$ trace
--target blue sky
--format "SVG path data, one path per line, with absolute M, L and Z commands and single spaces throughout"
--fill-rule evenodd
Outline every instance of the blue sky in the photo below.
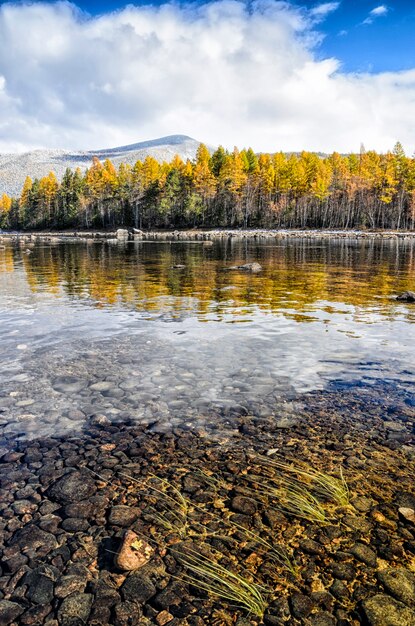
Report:
M 346 71 L 369 71 L 373 72 L 402 70 L 411 68 L 415 66 L 415 48 L 414 44 L 415 20 L 415 3 L 403 0 L 394 0 L 389 3 L 376 2 L 364 0 L 345 0 L 339 4 L 338 9 L 329 15 L 325 21 L 320 27 L 325 37 L 320 49 L 323 55 L 335 56 L 343 62 L 342 68 Z
M 387 3 L 364 0 L 327 1 L 221 0 L 200 2 L 123 4 L 117 0 L 80 0 L 77 5 L 65 2 L 11 0 L 0 4 L 0 153 L 39 148 L 97 149 L 142 141 L 171 134 L 186 134 L 211 145 L 252 146 L 256 151 L 301 150 L 357 152 L 362 142 L 367 149 L 386 150 L 400 140 L 409 155 L 415 152 L 415 47 L 412 40 L 415 29 L 415 3 L 396 0 Z

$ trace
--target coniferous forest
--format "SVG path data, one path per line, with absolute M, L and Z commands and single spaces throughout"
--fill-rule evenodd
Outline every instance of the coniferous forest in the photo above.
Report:
M 311 152 L 296 154 L 255 154 L 252 149 L 228 151 L 220 147 L 212 154 L 205 145 L 200 144 L 195 160 L 184 162 L 178 155 L 169 163 L 160 163 L 150 156 L 132 166 L 123 163 L 117 169 L 109 159 L 101 163 L 96 157 L 86 172 L 67 170 L 60 182 L 53 172 L 39 180 L 27 177 L 19 197 L 13 199 L 4 193 L 0 198 L 0 227 L 4 229 L 35 230 L 39 229 L 136 227 L 141 229 L 158 228 L 223 227 L 234 228 L 324 228 L 413 229 L 415 224 L 415 159 L 406 156 L 398 142 L 392 151 L 382 154 L 362 149 L 359 154 L 340 155 L 336 153 L 323 157 Z

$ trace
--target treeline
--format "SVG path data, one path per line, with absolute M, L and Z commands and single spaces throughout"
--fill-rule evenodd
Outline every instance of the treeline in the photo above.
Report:
M 11 198 L 5 193 L 0 198 L 0 227 L 6 229 L 79 228 L 112 228 L 118 226 L 132 226 L 140 229 L 205 227 L 286 228 L 363 228 L 413 229 L 415 224 L 415 159 L 406 156 L 398 142 L 393 151 L 382 154 L 362 149 L 360 153 L 343 156 L 336 152 L 324 158 L 309 152 L 289 155 L 282 153 L 256 155 L 252 149 L 227 151 L 220 146 L 213 154 L 201 143 L 194 161 L 183 161 L 178 155 L 169 163 L 160 163 L 150 156 L 134 165 L 121 164 L 117 169 L 109 159 L 102 163 L 96 157 L 86 172 L 66 170 L 60 183 L 53 172 L 39 180 L 27 177 L 19 198 Z

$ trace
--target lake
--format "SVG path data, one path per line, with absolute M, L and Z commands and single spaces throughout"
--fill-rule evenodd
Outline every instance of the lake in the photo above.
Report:
M 357 395 L 366 393 L 387 410 L 396 412 L 414 405 L 415 359 L 415 306 L 394 301 L 398 293 L 415 287 L 415 243 L 411 241 L 317 239 L 296 239 L 270 242 L 226 240 L 209 244 L 178 242 L 130 242 L 40 243 L 31 247 L 8 244 L 0 251 L 0 419 L 3 448 L 16 440 L 81 431 L 87 416 L 104 414 L 113 421 L 132 420 L 166 430 L 185 423 L 190 428 L 208 424 L 217 430 L 231 413 L 275 417 L 284 428 L 300 411 L 307 412 L 308 399 L 315 394 L 336 398 L 351 410 Z M 229 271 L 228 267 L 255 261 L 262 265 L 262 272 Z M 356 421 L 365 419 L 364 411 L 356 411 Z

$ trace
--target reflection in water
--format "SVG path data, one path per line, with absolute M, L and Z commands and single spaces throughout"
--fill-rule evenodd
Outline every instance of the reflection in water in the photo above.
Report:
M 103 412 L 115 419 L 153 420 L 160 417 L 169 425 L 186 418 L 192 425 L 230 409 L 266 415 L 296 413 L 298 394 L 337 383 L 389 381 L 408 389 L 414 382 L 415 307 L 395 302 L 392 295 L 414 287 L 414 242 L 325 240 L 284 240 L 276 244 L 232 241 L 206 246 L 196 243 L 130 243 L 125 245 L 104 243 L 38 245 L 29 254 L 17 247 L 0 248 L 0 345 L 2 360 L 0 367 L 0 423 L 6 437 L 79 429 L 86 415 Z M 257 261 L 264 267 L 261 274 L 227 271 L 228 266 Z
M 413 273 L 415 268 L 414 241 L 403 242 L 376 240 L 353 242 L 343 240 L 331 241 L 324 239 L 312 241 L 308 240 L 284 241 L 274 245 L 263 245 L 245 242 L 217 242 L 212 248 L 197 244 L 142 242 L 112 245 L 102 243 L 55 245 L 40 245 L 28 255 L 10 247 L 0 251 L 0 274 L 23 273 L 28 285 L 34 294 L 46 291 L 53 296 L 63 295 L 86 300 L 93 300 L 96 306 L 130 305 L 141 311 L 159 311 L 166 306 L 177 314 L 187 308 L 201 316 L 214 312 L 220 314 L 238 309 L 238 314 L 249 313 L 250 304 L 272 311 L 294 308 L 299 313 L 312 310 L 314 305 L 323 301 L 366 306 L 379 304 L 378 299 L 413 287 Z M 253 261 L 259 261 L 265 270 L 259 274 L 225 271 L 229 266 Z M 186 267 L 176 269 L 179 264 Z

